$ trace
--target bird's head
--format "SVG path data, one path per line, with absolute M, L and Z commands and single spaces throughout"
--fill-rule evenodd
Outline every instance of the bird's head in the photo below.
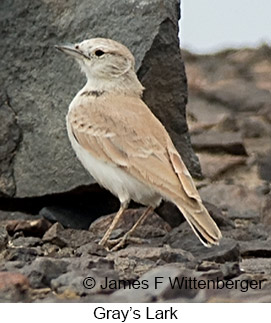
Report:
M 111 81 L 117 83 L 116 79 L 121 79 L 125 81 L 126 78 L 130 79 L 134 76 L 138 82 L 134 69 L 135 61 L 134 57 L 127 47 L 111 39 L 99 38 L 92 38 L 73 45 L 54 46 L 58 49 L 76 59 L 80 65 L 82 70 L 86 75 L 89 82 L 99 84 L 100 82 L 107 83 Z M 141 87 L 142 92 L 143 87 Z

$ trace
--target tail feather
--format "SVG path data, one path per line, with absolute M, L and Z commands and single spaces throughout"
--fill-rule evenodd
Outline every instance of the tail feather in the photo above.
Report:
M 197 201 L 198 207 L 192 209 L 186 205 L 186 206 L 181 205 L 181 203 L 175 203 L 184 216 L 194 232 L 201 242 L 207 247 L 211 247 L 211 245 L 218 245 L 222 235 L 218 227 L 203 204 Z
M 207 211 L 202 202 L 199 194 L 194 183 L 192 178 L 185 165 L 173 144 L 169 139 L 167 148 L 169 159 L 171 163 L 172 167 L 179 179 L 181 186 L 178 191 L 173 193 L 177 198 L 176 200 L 172 199 L 172 194 L 167 194 L 169 200 L 173 201 L 182 213 L 192 228 L 196 235 L 205 246 L 209 247 L 214 244 L 218 245 L 220 240 L 222 236 L 220 231 L 216 224 Z

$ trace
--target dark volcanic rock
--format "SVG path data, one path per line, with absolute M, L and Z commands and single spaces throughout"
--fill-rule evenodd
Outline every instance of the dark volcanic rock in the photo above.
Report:
M 58 222 L 62 224 L 65 228 L 82 229 L 86 230 L 90 227 L 89 226 L 92 221 L 92 219 L 87 211 L 83 213 L 81 212 L 77 209 L 66 208 L 54 206 L 55 207 L 45 207 L 40 210 L 39 214 L 45 218 L 52 222 Z
M 43 239 L 44 242 L 50 242 L 55 244 L 60 247 L 68 246 L 69 247 L 77 248 L 85 244 L 93 241 L 95 237 L 93 233 L 85 230 L 68 229 L 64 229 L 62 225 L 58 223 L 55 223 L 44 235 L 42 239 Z
M 28 299 L 28 294 L 29 282 L 27 278 L 27 277 L 19 273 L 11 272 L 0 272 L 0 301 L 3 302 L 12 302 L 27 301 Z
M 0 40 L 1 38 L 0 55 L 2 59 L 1 86 L 8 96 L 13 111 L 9 117 L 9 107 L 2 117 L 6 126 L 3 138 L 7 144 L 11 143 L 10 148 L 6 150 L 6 159 L 11 160 L 16 151 L 13 163 L 4 162 L 4 181 L 0 188 L 3 193 L 20 197 L 38 196 L 70 190 L 81 185 L 94 182 L 76 159 L 68 140 L 65 128 L 65 117 L 69 103 L 85 81 L 78 68 L 72 60 L 67 60 L 55 50 L 54 45 L 66 42 L 75 42 L 94 37 L 105 37 L 114 39 L 127 45 L 136 57 L 136 69 L 143 84 L 146 88 L 144 98 L 169 131 L 178 149 L 182 154 L 185 162 L 193 174 L 200 175 L 199 163 L 191 148 L 185 117 L 185 108 L 187 97 L 186 79 L 183 62 L 180 55 L 178 34 L 179 0 L 129 1 L 121 2 L 117 0 L 112 0 L 109 6 L 106 0 L 83 1 L 79 3 L 74 0 L 63 2 L 48 1 L 35 3 L 31 1 L 7 0 L 1 4 Z M 20 144 L 17 148 L 18 134 L 18 127 L 22 133 Z M 17 125 L 13 122 L 16 114 Z
M 203 271 L 209 272 L 211 271 L 218 272 L 220 271 L 224 279 L 230 279 L 238 276 L 242 273 L 241 272 L 240 266 L 238 262 L 230 262 L 222 263 L 217 263 L 213 261 L 209 261 L 203 260 L 196 268 L 197 270 L 202 272 Z
M 193 282 L 189 287 L 189 280 L 193 281 L 194 280 L 203 282 L 207 279 L 222 279 L 224 275 L 219 271 L 211 270 L 204 273 L 182 268 L 182 267 L 175 264 L 173 265 L 168 265 L 160 266 L 149 271 L 140 277 L 139 281 L 143 281 L 147 282 L 149 287 L 146 289 L 141 288 L 134 290 L 129 290 L 129 289 L 117 291 L 110 296 L 109 300 L 116 302 L 145 302 L 162 301 L 180 298 L 180 301 L 185 302 L 199 302 L 205 300 L 204 293 L 200 288 L 193 288 Z M 155 284 L 155 280 L 159 281 L 160 283 Z
M 94 242 L 90 242 L 88 243 L 83 245 L 76 249 L 75 254 L 76 256 L 87 255 L 94 255 L 102 257 L 105 257 L 108 253 L 108 251 L 102 246 Z
M 271 258 L 246 258 L 248 259 L 243 259 L 241 263 L 241 266 L 244 271 L 252 273 L 263 273 L 269 275 L 271 275 Z
M 271 241 L 269 240 L 263 241 L 257 240 L 254 240 L 250 241 L 240 242 L 240 250 L 242 257 L 250 257 L 267 258 L 271 258 Z
M 209 178 L 213 180 L 218 178 L 221 175 L 233 168 L 240 165 L 244 165 L 246 161 L 246 157 L 242 156 L 235 156 L 223 154 L 216 154 L 199 153 L 198 155 L 202 168 L 202 172 L 204 177 Z
M 1 123 L 0 132 L 0 195 L 14 196 L 16 189 L 16 184 L 14 180 L 13 174 L 12 163 L 14 157 L 14 153 L 17 148 L 20 138 L 20 131 L 16 119 L 16 115 L 12 108 L 11 108 L 9 100 L 7 96 L 2 94 L 3 89 L 5 88 L 1 87 L 0 98 L 0 119 Z
M 137 228 L 133 234 L 133 236 L 139 237 L 143 239 L 147 239 L 164 236 L 170 230 L 170 226 L 154 212 L 148 216 L 143 224 Z M 116 238 L 125 233 L 133 226 L 146 209 L 147 208 L 140 208 L 138 209 L 129 209 L 125 211 L 116 228 L 112 234 L 112 238 Z M 98 236 L 102 237 L 108 228 L 116 214 L 111 214 L 99 218 L 91 224 L 89 229 L 96 237 Z M 152 224 L 155 223 L 155 226 Z
M 211 130 L 211 131 L 205 132 L 197 135 L 193 135 L 191 139 L 193 148 L 199 151 L 203 150 L 207 150 L 210 152 L 224 152 L 236 155 L 247 155 L 242 138 L 240 133 L 230 132 L 220 132 Z
M 5 249 L 6 246 L 8 242 L 8 234 L 6 229 L 2 226 L 0 226 L 0 252 L 4 249 Z
M 159 216 L 163 218 L 171 227 L 172 228 L 179 226 L 181 223 L 185 222 L 185 218 L 177 207 L 177 206 L 172 203 L 165 201 L 163 201 L 159 207 L 155 209 L 155 213 L 159 214 Z M 204 200 L 203 202 L 208 211 L 212 217 L 219 226 L 230 227 L 234 227 L 234 223 L 228 218 L 223 215 L 220 209 L 215 206 L 215 205 Z
M 244 218 L 255 219 L 255 222 L 259 220 L 262 201 L 263 201 L 263 197 L 254 190 L 242 185 L 226 184 L 222 182 L 214 183 L 200 189 L 199 189 L 201 197 L 205 200 L 215 205 L 221 209 L 227 211 L 228 215 L 231 219 Z
M 262 137 L 268 135 L 270 132 L 268 125 L 262 120 L 259 118 L 251 117 L 249 118 L 244 118 L 241 120 L 240 121 L 240 127 L 244 138 L 257 138 Z
M 228 261 L 232 262 L 234 261 L 238 261 L 240 257 L 240 252 L 239 247 L 237 242 L 231 239 L 226 239 L 226 238 L 221 241 L 219 246 L 216 246 L 210 249 L 205 249 L 202 253 L 201 251 L 191 252 L 194 256 L 204 260 L 215 261 L 219 263 L 223 263 Z
M 238 79 L 233 80 L 229 80 L 210 85 L 205 90 L 204 96 L 213 101 L 223 104 L 233 111 L 257 111 L 266 105 L 270 103 L 271 96 L 269 91 L 265 89 L 261 89 L 256 87 L 252 82 L 248 82 L 244 80 Z
M 17 247 L 34 247 L 42 245 L 43 243 L 41 239 L 37 237 L 25 237 L 19 236 L 12 240 L 12 246 Z
M 205 201 L 203 201 L 204 204 L 212 218 L 215 220 L 216 224 L 220 227 L 234 228 L 235 226 L 234 222 L 223 214 L 221 210 L 213 204 Z
M 259 224 L 252 224 L 249 222 L 251 221 L 246 219 L 242 220 L 243 219 L 239 219 L 235 220 L 237 223 L 237 227 L 233 230 L 228 230 L 223 232 L 223 236 L 226 238 L 235 239 L 233 240 L 240 241 L 261 240 L 263 241 L 267 239 L 269 235 L 268 231 L 261 223 Z
M 160 24 L 159 31 L 154 40 L 151 49 L 147 52 L 142 65 L 138 72 L 139 77 L 145 88 L 143 99 L 162 123 L 164 124 L 189 170 L 196 177 L 202 176 L 198 165 L 198 159 L 193 153 L 185 117 L 185 109 L 179 109 L 179 113 L 176 114 L 175 106 L 184 106 L 187 102 L 187 95 L 186 76 L 183 64 L 179 63 L 179 45 L 176 41 L 176 26 L 172 20 L 166 19 Z
M 62 233 L 64 230 L 63 226 L 61 224 L 57 223 L 56 223 L 44 234 L 43 239 L 44 242 L 50 242 L 60 247 L 63 247 L 67 245 L 67 241 L 64 241 L 66 240 L 62 238 Z
M 191 253 L 184 250 L 167 246 L 160 247 L 142 246 L 140 247 L 130 246 L 124 249 L 112 254 L 108 254 L 107 258 L 115 261 L 115 268 L 119 274 L 120 278 L 125 279 L 136 279 L 149 270 L 157 265 L 162 265 L 168 263 L 180 263 L 188 265 L 192 267 L 196 265 L 196 260 Z
M 173 298 L 181 294 L 185 297 L 191 299 L 196 296 L 197 292 L 196 290 L 186 289 L 185 288 L 181 289 L 176 285 L 176 288 L 172 288 L 170 281 L 170 279 L 174 280 L 175 277 L 181 281 L 182 277 L 190 277 L 193 279 L 195 272 L 188 270 L 169 265 L 165 265 L 151 270 L 146 273 L 140 277 L 140 280 L 148 282 L 149 287 L 148 289 L 128 290 L 120 290 L 115 293 L 111 296 L 117 299 L 126 299 L 126 301 L 130 302 L 133 300 L 136 302 L 142 302 L 140 301 L 148 302 L 160 299 L 160 300 Z M 161 277 L 161 284 L 155 285 L 155 277 Z M 200 273 L 196 276 L 199 277 Z
M 167 222 L 172 228 L 175 227 L 176 227 L 186 220 L 184 218 L 183 216 L 175 204 L 172 203 L 167 201 L 162 201 L 158 208 L 155 209 L 155 212 Z
M 111 291 L 107 289 L 102 289 L 101 286 L 105 284 L 105 279 L 112 280 L 116 280 L 119 278 L 117 273 L 114 269 L 114 262 L 111 260 L 94 256 L 84 256 L 80 258 L 64 259 L 69 263 L 67 268 L 67 272 L 64 273 L 51 281 L 51 287 L 59 293 L 65 293 L 63 294 L 71 293 L 82 296 L 93 294 L 101 292 L 106 293 Z M 96 285 L 94 288 L 87 288 L 91 283 L 93 277 L 95 279 Z
M 261 277 L 254 275 L 243 274 L 231 280 L 234 288 L 205 289 L 205 300 L 207 299 L 211 302 L 219 303 L 223 302 L 240 303 L 250 303 L 255 302 L 259 303 L 266 302 L 270 303 L 271 298 L 270 295 L 270 287 L 265 287 L 264 280 L 266 280 Z M 250 282 L 252 281 L 258 285 L 255 289 L 255 285 L 252 285 L 254 289 L 250 288 Z M 261 279 L 261 288 L 260 290 L 259 285 Z
M 7 250 L 6 255 L 5 257 L 7 261 L 17 261 L 25 263 L 31 262 L 33 260 L 38 256 L 38 252 L 35 248 L 19 247 L 17 248 L 12 248 Z
M 2 221 L 6 223 L 6 221 L 14 220 L 18 221 L 19 220 L 33 220 L 38 219 L 41 217 L 39 216 L 34 216 L 30 214 L 25 213 L 16 211 L 17 212 L 6 211 L 0 210 L 0 221 Z
M 163 203 L 154 211 L 158 214 L 173 228 L 178 226 L 182 223 L 186 221 L 184 217 L 177 207 L 173 204 L 169 202 L 163 201 Z M 207 209 L 211 216 L 215 221 L 219 227 L 223 227 L 234 228 L 235 226 L 234 222 L 223 214 L 220 208 L 217 207 L 213 204 L 204 200 L 203 203 Z
M 270 232 L 271 228 L 271 193 L 269 193 L 265 198 L 262 206 L 261 213 L 261 219 L 263 223 Z
M 52 289 L 55 290 L 58 294 L 62 293 L 64 294 L 73 293 L 75 297 L 76 296 L 78 295 L 80 296 L 84 296 L 88 294 L 95 294 L 99 292 L 100 290 L 99 286 L 102 282 L 102 281 L 97 274 L 90 270 L 88 270 L 88 273 L 84 273 L 77 271 L 70 271 L 53 279 L 51 283 Z M 87 275 L 92 278 L 98 283 L 95 287 L 90 289 L 86 288 L 83 284 L 84 280 L 88 277 Z
M 50 286 L 51 280 L 59 276 L 67 271 L 68 262 L 61 260 L 51 258 L 47 258 L 38 258 L 33 261 L 33 263 L 23 267 L 20 271 L 29 279 L 30 284 L 32 288 L 41 288 Z
M 269 151 L 262 155 L 258 157 L 258 168 L 259 174 L 262 179 L 266 181 L 271 181 L 271 150 L 269 150 Z
M 221 105 L 212 103 L 205 100 L 195 95 L 189 97 L 187 112 L 190 117 L 197 122 L 194 127 L 190 128 L 190 133 L 198 132 L 197 131 L 198 128 L 207 127 L 219 123 L 225 119 L 229 114 L 228 109 Z M 189 65 L 185 68 L 187 68 L 187 73 L 191 72 L 190 71 Z M 193 77 L 198 78 L 198 74 Z M 189 75 L 190 79 L 191 82 L 191 75 Z
M 220 242 L 219 246 L 214 246 L 210 248 L 206 248 L 199 240 L 192 231 L 191 227 L 186 223 L 182 223 L 178 228 L 174 228 L 164 239 L 165 242 L 169 244 L 173 248 L 180 248 L 184 250 L 189 251 L 199 262 L 204 260 L 213 261 L 220 263 L 223 263 L 227 261 L 233 262 L 235 261 L 239 261 L 240 253 L 238 244 L 235 240 L 228 238 L 223 238 Z
M 27 236 L 42 237 L 45 232 L 50 228 L 52 224 L 48 221 L 42 218 L 41 219 L 33 220 L 14 220 L 8 221 L 6 228 L 9 234 L 13 235 L 17 232 L 23 232 L 24 236 Z
M 231 279 L 235 277 L 238 277 L 242 272 L 240 266 L 241 265 L 237 262 L 227 262 L 224 264 L 222 264 L 220 268 L 223 274 L 224 279 Z

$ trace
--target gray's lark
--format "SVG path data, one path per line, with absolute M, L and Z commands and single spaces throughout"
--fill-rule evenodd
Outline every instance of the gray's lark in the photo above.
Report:
M 131 199 L 148 207 L 129 232 L 115 245 L 113 249 L 121 247 L 126 239 L 147 216 L 151 210 L 157 207 L 163 199 L 170 201 L 176 205 L 182 213 L 201 242 L 206 246 L 218 243 L 221 236 L 220 231 L 204 206 L 190 175 L 165 128 L 141 99 L 143 88 L 136 75 L 134 68 L 134 58 L 128 48 L 118 42 L 109 39 L 97 38 L 86 40 L 72 46 L 55 46 L 60 50 L 75 58 L 87 78 L 87 83 L 77 94 L 70 104 L 67 119 L 67 127 L 69 139 L 76 154 L 83 165 L 99 184 L 107 189 L 120 199 L 120 208 L 109 228 L 100 242 L 101 245 L 108 246 L 110 236 Z

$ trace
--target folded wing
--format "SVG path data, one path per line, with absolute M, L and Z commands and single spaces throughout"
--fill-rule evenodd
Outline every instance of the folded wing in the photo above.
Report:
M 104 95 L 97 98 L 87 100 L 82 104 L 72 109 L 68 117 L 74 137 L 92 156 L 105 162 L 116 165 L 135 178 L 145 184 L 151 186 L 165 198 L 176 204 L 185 217 L 200 240 L 206 245 L 218 243 L 221 233 L 203 205 L 193 181 L 188 171 L 164 127 L 140 98 L 111 95 Z

